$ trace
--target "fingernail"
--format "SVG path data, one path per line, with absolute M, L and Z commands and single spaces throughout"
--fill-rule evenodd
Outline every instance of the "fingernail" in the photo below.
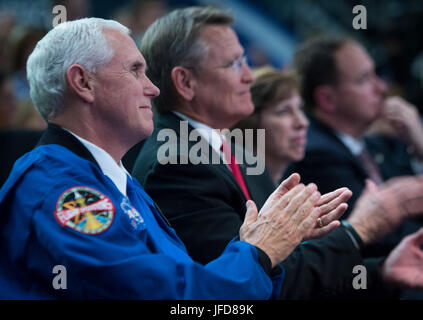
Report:
M 317 186 L 313 183 L 312 183 L 308 184 L 307 188 L 308 187 L 314 191 L 315 190 L 317 190 Z

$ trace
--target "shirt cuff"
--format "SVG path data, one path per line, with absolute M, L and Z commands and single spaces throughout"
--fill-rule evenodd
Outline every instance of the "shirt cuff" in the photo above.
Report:
M 272 268 L 271 260 L 270 259 L 268 255 L 261 249 L 257 247 L 256 247 L 258 255 L 258 261 L 268 276 L 271 278 L 282 273 L 282 269 L 278 264 L 276 267 Z
M 364 245 L 363 241 L 360 236 L 354 228 L 348 221 L 344 220 L 342 220 L 341 223 L 342 226 L 351 239 L 357 249 L 360 251 L 363 249 Z

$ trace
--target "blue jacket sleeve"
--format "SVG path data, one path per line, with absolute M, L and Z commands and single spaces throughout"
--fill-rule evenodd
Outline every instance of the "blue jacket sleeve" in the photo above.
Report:
M 141 213 L 145 226 L 135 229 L 131 225 L 131 221 L 122 209 L 122 194 L 108 187 L 86 178 L 80 177 L 77 185 L 91 188 L 109 200 L 113 205 L 114 211 L 112 215 L 97 221 L 99 225 L 109 223 L 107 227 L 94 229 L 100 231 L 89 234 L 73 225 L 63 223 L 64 216 L 73 214 L 62 208 L 65 192 L 75 186 L 70 183 L 53 186 L 34 210 L 31 221 L 31 231 L 26 248 L 25 258 L 34 280 L 45 284 L 52 295 L 76 299 L 104 298 L 121 299 L 265 299 L 274 298 L 279 295 L 284 275 L 281 273 L 271 278 L 266 273 L 258 261 L 258 253 L 255 247 L 243 241 L 232 241 L 219 258 L 204 266 L 189 258 L 184 248 L 175 244 L 180 239 L 172 239 L 172 234 L 155 225 L 153 214 L 144 208 Z M 54 265 L 63 265 L 66 269 L 66 290 L 55 290 L 51 284 L 55 275 L 52 272 Z M 94 212 L 96 207 L 89 208 Z

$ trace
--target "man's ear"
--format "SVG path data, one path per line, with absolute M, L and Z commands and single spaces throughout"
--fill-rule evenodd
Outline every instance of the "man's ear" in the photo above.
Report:
M 330 85 L 321 85 L 317 87 L 316 86 L 314 93 L 314 99 L 318 108 L 328 113 L 332 113 L 336 111 L 336 94 L 333 87 Z
M 66 79 L 68 83 L 68 88 L 72 91 L 87 103 L 92 103 L 94 100 L 94 92 L 93 87 L 92 80 L 88 71 L 82 66 L 77 64 L 73 64 L 67 69 L 66 74 Z
M 177 66 L 172 69 L 171 74 L 172 80 L 175 87 L 179 95 L 183 97 L 184 100 L 190 101 L 194 98 L 195 94 L 195 85 L 196 81 L 192 72 L 188 69 L 180 66 Z

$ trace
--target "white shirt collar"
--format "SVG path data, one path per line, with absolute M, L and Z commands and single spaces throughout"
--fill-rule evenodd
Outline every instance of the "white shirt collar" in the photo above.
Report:
M 99 165 L 103 173 L 110 178 L 122 194 L 126 196 L 127 176 L 129 174 L 123 165 L 121 160 L 118 165 L 110 154 L 101 148 L 90 142 L 80 137 L 74 133 L 67 129 L 63 128 L 74 136 L 87 148 Z
M 171 111 L 175 114 L 182 119 L 188 122 L 192 127 L 198 131 L 211 146 L 218 154 L 222 153 L 220 151 L 222 143 L 222 137 L 216 129 L 214 129 L 207 125 L 203 123 L 197 121 L 181 113 L 176 111 Z
M 361 153 L 365 146 L 364 142 L 362 140 L 358 140 L 351 136 L 345 133 L 339 132 L 335 132 L 335 133 L 338 137 L 354 156 L 358 156 Z

